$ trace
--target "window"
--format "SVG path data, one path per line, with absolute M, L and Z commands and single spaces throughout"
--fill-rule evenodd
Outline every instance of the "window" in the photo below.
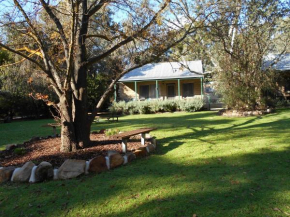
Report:
M 175 84 L 173 83 L 169 83 L 171 84 L 167 84 L 167 97 L 175 97 Z
M 140 98 L 145 98 L 145 99 L 149 98 L 149 85 L 141 85 L 140 88 Z
M 149 98 L 156 98 L 156 85 L 155 84 L 153 85 L 149 85 Z
M 152 98 L 156 98 L 156 85 L 154 84 L 150 85 L 140 85 L 140 98 L 146 98 L 144 99 Z
M 194 96 L 194 90 L 193 86 L 194 87 L 193 83 L 184 83 L 183 86 L 183 97 L 190 97 Z

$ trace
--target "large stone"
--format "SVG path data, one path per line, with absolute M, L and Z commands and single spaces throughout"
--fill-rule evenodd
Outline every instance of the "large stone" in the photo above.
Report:
M 53 172 L 53 180 L 58 180 L 58 169 L 54 169 Z
M 108 169 L 110 169 L 110 159 L 107 155 L 105 158 L 106 160 L 106 164 Z
M 28 182 L 32 171 L 32 168 L 36 165 L 30 161 L 28 162 L 27 162 L 18 170 L 14 172 L 12 181 L 17 182 Z
M 138 149 L 134 151 L 134 155 L 135 154 L 137 158 L 140 157 L 144 157 L 148 155 L 148 153 L 146 147 L 142 147 L 138 148 Z
M 109 157 L 115 154 L 118 154 L 119 152 L 111 150 L 109 152 L 108 150 L 107 156 Z
M 9 167 L 4 167 L 0 169 L 0 183 L 2 183 L 10 180 L 12 176 L 13 172 L 15 169 L 16 168 L 11 166 Z
M 122 155 L 118 153 L 117 153 L 110 155 L 110 166 L 111 170 L 113 168 L 115 168 L 119 166 L 123 165 L 124 161 L 124 159 Z
M 96 172 L 98 173 L 108 170 L 106 163 L 106 160 L 104 156 L 100 155 L 97 156 L 90 161 L 89 168 L 89 172 Z
M 154 151 L 155 150 L 155 146 L 153 144 L 149 144 L 148 146 L 147 144 L 147 152 L 149 152 L 149 153 Z
M 131 152 L 128 152 L 124 155 L 127 157 L 127 161 L 128 163 L 134 160 L 135 158 L 136 160 L 136 158 L 135 154 Z
M 35 183 L 35 171 L 37 167 L 38 166 L 34 166 L 32 169 L 29 181 L 31 183 Z
M 90 161 L 86 161 L 85 172 L 85 174 L 89 174 L 89 165 Z
M 124 164 L 123 162 L 124 165 L 134 160 L 135 159 L 136 159 L 135 153 L 134 155 L 132 152 L 128 152 L 123 156 L 124 160 Z
M 35 171 L 35 182 L 41 182 L 45 180 L 53 179 L 53 167 L 50 163 L 43 161 L 45 162 L 41 162 L 37 167 Z
M 84 173 L 85 171 L 86 161 L 84 160 L 79 160 L 69 159 L 65 161 L 58 170 L 58 175 L 57 175 L 59 179 L 67 179 L 74 178 Z

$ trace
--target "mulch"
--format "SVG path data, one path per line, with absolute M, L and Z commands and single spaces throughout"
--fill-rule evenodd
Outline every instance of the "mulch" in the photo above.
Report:
M 29 161 L 33 161 L 36 165 L 44 161 L 50 162 L 54 167 L 59 167 L 67 159 L 74 159 L 89 160 L 99 155 L 106 156 L 108 151 L 116 151 L 122 154 L 121 144 L 121 140 L 116 140 L 116 139 L 105 136 L 105 134 L 91 134 L 91 143 L 88 147 L 69 153 L 61 153 L 60 150 L 61 139 L 59 137 L 53 138 L 44 139 L 32 142 L 26 142 L 20 145 L 17 145 L 17 149 L 20 148 L 24 149 L 22 153 L 18 153 L 14 150 L 16 149 L 0 151 L 0 167 L 15 166 L 20 166 Z M 127 147 L 128 151 L 133 151 L 141 147 L 140 139 L 141 139 L 140 135 L 132 137 L 128 142 Z M 150 142 L 146 142 L 147 144 Z

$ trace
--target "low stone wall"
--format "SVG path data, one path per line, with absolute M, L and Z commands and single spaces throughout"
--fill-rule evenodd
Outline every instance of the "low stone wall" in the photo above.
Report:
M 21 167 L 16 168 L 12 166 L 6 167 L 0 167 L 0 184 L 8 181 L 17 182 L 23 182 L 36 183 L 41 182 L 47 180 L 55 180 L 62 179 L 62 180 L 74 178 L 84 174 L 95 173 L 99 173 L 108 170 L 113 169 L 118 167 L 129 163 L 135 159 L 147 156 L 156 149 L 157 143 L 156 138 L 151 138 L 151 142 L 148 146 L 143 146 L 132 152 L 128 152 L 125 154 L 121 154 L 115 151 L 109 151 L 106 156 L 99 155 L 92 159 L 88 160 L 81 160 L 69 159 L 64 162 L 59 168 L 54 168 L 53 165 L 48 162 L 42 162 L 38 165 L 35 165 L 32 161 L 27 162 Z

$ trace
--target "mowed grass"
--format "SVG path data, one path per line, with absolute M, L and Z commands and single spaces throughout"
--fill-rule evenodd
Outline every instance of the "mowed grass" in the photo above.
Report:
M 0 123 L 0 150 L 3 150 L 7 144 L 17 144 L 22 143 L 25 141 L 27 141 L 33 137 L 38 136 L 42 137 L 54 134 L 51 127 L 42 127 L 45 125 L 49 123 L 54 123 L 54 119 L 40 119 L 42 120 L 30 121 L 13 121 L 12 123 L 8 123 L 6 124 Z
M 99 174 L 92 174 L 71 180 L 61 181 L 52 181 L 36 184 L 26 184 L 8 183 L 0 186 L 0 216 L 127 216 L 186 216 L 191 217 L 195 214 L 201 216 L 290 216 L 290 144 L 289 140 L 290 116 L 290 110 L 278 110 L 276 113 L 260 117 L 234 118 L 226 118 L 217 116 L 215 112 L 180 113 L 169 113 L 153 115 L 133 115 L 120 118 L 120 122 L 102 122 L 93 124 L 92 130 L 117 128 L 123 131 L 135 129 L 141 127 L 158 127 L 152 134 L 158 138 L 158 150 L 149 157 L 137 160 L 125 166 Z M 19 131 L 23 140 L 28 139 L 32 136 L 24 131 L 32 132 L 36 135 L 50 133 L 51 129 L 40 133 L 42 121 L 25 122 L 25 129 L 20 128 L 15 130 L 20 123 L 11 123 L 9 128 L 5 124 L 0 125 L 0 143 L 10 143 L 19 142 Z M 3 136 L 4 129 L 8 134 Z

